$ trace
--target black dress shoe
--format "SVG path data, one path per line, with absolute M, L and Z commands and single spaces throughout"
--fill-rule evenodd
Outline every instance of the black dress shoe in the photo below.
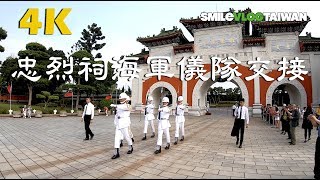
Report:
M 142 140 L 146 140 L 146 136 L 142 138 Z
M 84 140 L 85 141 L 90 139 L 88 138 L 86 138 L 82 140 Z
M 115 159 L 120 157 L 120 155 L 118 154 L 114 155 L 113 155 L 111 159 Z
M 120 147 L 124 146 L 123 145 L 122 141 L 121 139 Z
M 154 138 L 155 137 L 155 133 L 154 132 L 151 136 L 151 138 Z
M 161 152 L 161 146 L 160 149 L 155 151 L 154 154 L 162 153 Z
M 170 148 L 170 144 L 166 144 L 168 145 L 164 148 L 167 150 Z
M 177 145 L 177 142 L 174 142 L 174 145 Z
M 131 150 L 128 150 L 127 154 L 132 154 L 133 150 L 133 147 L 131 147 Z
M 94 136 L 94 133 L 90 138 L 90 140 L 92 140 Z
M 184 141 L 184 136 L 182 136 L 182 139 L 181 137 L 180 141 Z
M 236 145 L 240 144 L 239 143 L 238 139 L 236 142 Z
M 239 148 L 242 148 L 242 145 L 239 145 Z
M 133 137 L 132 139 L 131 137 L 132 141 L 133 143 L 134 141 Z

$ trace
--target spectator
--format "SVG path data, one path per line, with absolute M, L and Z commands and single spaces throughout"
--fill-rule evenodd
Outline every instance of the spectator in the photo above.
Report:
M 316 109 L 315 111 L 316 115 L 317 119 L 318 118 L 320 117 L 320 103 L 319 105 Z
M 274 117 L 276 128 L 280 128 L 280 114 L 279 109 L 276 105 L 274 108 Z
M 295 129 L 298 125 L 299 117 L 300 119 L 300 114 L 298 110 L 296 105 L 294 104 L 293 103 L 290 107 L 291 111 L 292 112 L 288 111 L 287 111 L 289 115 L 290 123 L 290 128 L 291 140 L 290 145 L 296 145 L 296 138 Z
M 316 118 L 317 117 L 313 115 L 309 115 L 308 118 L 311 122 L 314 127 L 317 127 L 318 131 L 318 136 L 316 142 L 315 152 L 315 156 L 314 161 L 315 159 L 314 174 L 314 178 L 316 179 L 320 179 L 320 128 L 318 128 L 320 124 L 320 121 Z
M 28 118 L 31 118 L 32 113 L 32 109 L 31 105 L 29 105 L 27 110 L 27 114 Z
M 106 114 L 107 117 L 108 115 L 108 107 L 104 107 L 104 110 Z
M 311 130 L 313 129 L 313 125 L 312 125 L 311 121 L 308 120 L 308 117 L 311 113 L 312 115 L 312 110 L 311 106 L 308 106 L 305 111 L 303 115 L 303 120 L 302 127 L 304 130 L 305 144 L 307 141 L 307 131 L 308 133 L 308 141 L 311 140 Z
M 23 108 L 22 107 L 23 118 L 26 118 L 27 116 L 27 106 L 25 104 Z
M 232 107 L 232 115 L 235 116 L 234 114 L 236 107 L 237 109 L 237 107 L 235 103 Z

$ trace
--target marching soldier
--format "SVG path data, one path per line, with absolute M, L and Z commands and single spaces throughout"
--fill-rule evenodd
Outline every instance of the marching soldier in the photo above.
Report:
M 132 130 L 131 132 L 131 125 L 130 127 L 131 123 L 131 119 L 129 115 L 130 124 L 128 128 L 129 135 L 132 141 L 133 142 L 134 142 Z M 131 112 L 131 104 L 129 103 L 130 99 L 130 98 L 131 97 L 127 96 L 127 101 L 126 101 L 129 106 Z M 123 141 L 123 137 L 122 135 L 122 139 Z
M 182 104 L 183 98 L 184 97 L 180 96 L 178 98 L 178 103 L 176 109 L 176 120 L 175 118 L 176 124 L 175 140 L 174 144 L 176 145 L 178 141 L 179 135 L 179 129 L 181 129 L 181 132 L 182 138 L 179 140 L 182 141 L 184 140 L 184 125 L 185 119 L 184 114 L 185 106 Z
M 149 96 L 148 99 L 148 105 L 146 105 L 145 110 L 145 117 L 144 134 L 144 138 L 143 136 L 142 140 L 146 140 L 146 136 L 149 123 L 150 124 L 152 129 L 152 133 L 151 138 L 155 137 L 155 129 L 153 120 L 155 119 L 153 112 L 154 110 L 154 105 L 152 104 L 153 98 L 154 97 Z
M 169 98 L 168 97 L 164 97 L 162 101 L 163 105 L 164 106 L 157 111 L 159 111 L 158 120 L 158 133 L 157 148 L 155 152 L 154 153 L 156 154 L 161 153 L 162 140 L 162 136 L 164 132 L 165 133 L 167 142 L 165 149 L 169 149 L 170 147 L 170 138 L 169 129 L 171 126 L 169 121 L 170 111 L 169 107 L 168 106 L 169 102 Z
M 111 107 L 116 107 L 117 112 L 116 116 L 119 118 L 115 118 L 115 122 L 114 122 L 116 127 L 115 136 L 115 146 L 114 144 L 115 149 L 115 153 L 112 159 L 115 159 L 120 157 L 119 151 L 121 138 L 121 134 L 125 138 L 128 143 L 129 147 L 127 154 L 132 154 L 133 150 L 133 146 L 132 140 L 130 137 L 128 127 L 129 129 L 130 123 L 130 107 L 128 103 L 127 105 L 127 101 L 128 97 L 126 93 L 121 93 L 119 97 L 120 103 L 122 103 L 118 105 L 112 104 L 111 103 Z

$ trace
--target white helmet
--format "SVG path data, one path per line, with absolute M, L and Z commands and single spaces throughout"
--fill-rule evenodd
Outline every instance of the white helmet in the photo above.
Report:
M 168 97 L 164 97 L 162 100 L 163 103 L 166 103 L 164 102 L 169 103 L 169 98 Z
M 122 92 L 119 96 L 119 99 L 127 99 L 128 98 L 127 94 L 123 92 L 123 94 Z
M 178 99 L 178 101 L 183 101 L 183 96 L 179 96 Z
M 149 96 L 148 99 L 148 101 L 153 101 L 153 97 L 151 96 Z

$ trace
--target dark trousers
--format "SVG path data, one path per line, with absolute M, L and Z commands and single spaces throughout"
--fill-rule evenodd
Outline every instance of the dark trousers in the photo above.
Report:
M 291 136 L 290 134 L 291 139 L 291 143 L 296 144 L 296 132 L 295 134 L 296 127 L 291 126 L 291 123 L 290 125 L 290 132 Z
M 312 137 L 311 136 L 311 130 L 313 129 L 309 129 L 305 128 L 304 131 L 304 136 L 306 140 L 307 138 L 307 131 L 308 133 L 308 138 Z
M 93 135 L 92 130 L 91 132 L 90 125 L 91 115 L 85 115 L 84 118 L 85 127 L 86 135 L 87 140 L 89 138 L 89 134 L 92 138 Z
M 233 109 L 232 114 L 234 116 L 235 109 Z
M 239 122 L 239 130 L 240 130 L 238 134 L 237 135 L 237 141 L 239 141 L 239 133 L 240 135 L 240 145 L 242 145 L 244 137 L 245 124 L 245 120 L 243 119 L 237 119 Z
M 320 179 L 320 137 L 317 137 L 316 146 L 315 154 L 315 158 L 313 159 L 315 159 L 314 174 L 315 174 L 314 178 L 316 179 Z

